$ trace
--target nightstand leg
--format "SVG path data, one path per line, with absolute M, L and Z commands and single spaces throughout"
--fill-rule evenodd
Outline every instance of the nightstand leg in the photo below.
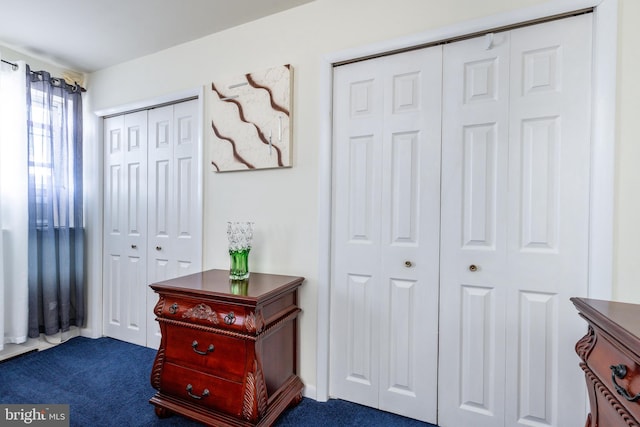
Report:
M 158 418 L 167 418 L 173 415 L 173 412 L 163 407 L 157 406 L 155 406 L 155 412 Z

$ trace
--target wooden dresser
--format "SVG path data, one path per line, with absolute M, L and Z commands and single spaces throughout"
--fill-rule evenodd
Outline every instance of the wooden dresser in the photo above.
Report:
M 304 279 L 300 277 L 252 273 L 247 281 L 230 283 L 228 270 L 211 270 L 150 285 L 160 298 L 154 309 L 162 334 L 161 343 L 152 368 L 151 385 L 159 391 L 150 399 L 159 418 L 177 413 L 208 425 L 223 426 L 269 426 L 288 407 L 299 403 L 302 398 L 303 383 L 297 375 L 297 317 L 301 310 L 297 305 L 297 292 Z
M 590 413 L 587 418 L 586 427 L 640 426 L 640 412 L 640 305 L 582 298 L 571 298 L 573 303 L 588 324 L 588 332 L 576 345 L 576 351 L 583 362 L 579 364 L 585 373 L 590 403 Z

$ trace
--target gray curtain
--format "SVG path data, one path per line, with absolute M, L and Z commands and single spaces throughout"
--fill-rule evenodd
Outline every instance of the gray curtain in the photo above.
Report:
M 69 330 L 70 326 L 83 326 L 85 315 L 85 297 L 83 196 L 82 177 L 82 105 L 81 88 L 77 85 L 69 85 L 61 79 L 52 78 L 47 72 L 32 72 L 27 66 L 27 99 L 29 182 L 28 191 L 29 231 L 28 235 L 29 332 L 29 337 L 38 337 L 40 333 L 51 335 Z

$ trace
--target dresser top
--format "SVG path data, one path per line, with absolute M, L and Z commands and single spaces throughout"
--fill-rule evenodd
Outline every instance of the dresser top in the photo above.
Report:
M 636 304 L 584 298 L 571 298 L 571 300 L 584 318 L 589 322 L 610 334 L 628 347 L 637 354 L 640 354 L 640 305 Z
M 157 292 L 177 292 L 183 294 L 188 294 L 242 302 L 253 302 L 266 300 L 286 292 L 300 285 L 304 279 L 303 277 L 290 276 L 252 272 L 246 282 L 237 281 L 231 282 L 229 278 L 229 270 L 214 269 L 155 283 L 149 286 Z

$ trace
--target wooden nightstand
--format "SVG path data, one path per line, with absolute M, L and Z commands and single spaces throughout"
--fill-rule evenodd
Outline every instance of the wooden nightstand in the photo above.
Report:
M 301 402 L 303 383 L 297 375 L 297 317 L 301 310 L 297 305 L 297 292 L 304 279 L 300 277 L 252 273 L 247 282 L 230 283 L 228 270 L 211 270 L 150 285 L 160 298 L 154 309 L 163 337 L 151 372 L 151 384 L 158 391 L 150 400 L 160 418 L 176 413 L 206 424 L 221 426 L 270 426 L 286 408 Z

